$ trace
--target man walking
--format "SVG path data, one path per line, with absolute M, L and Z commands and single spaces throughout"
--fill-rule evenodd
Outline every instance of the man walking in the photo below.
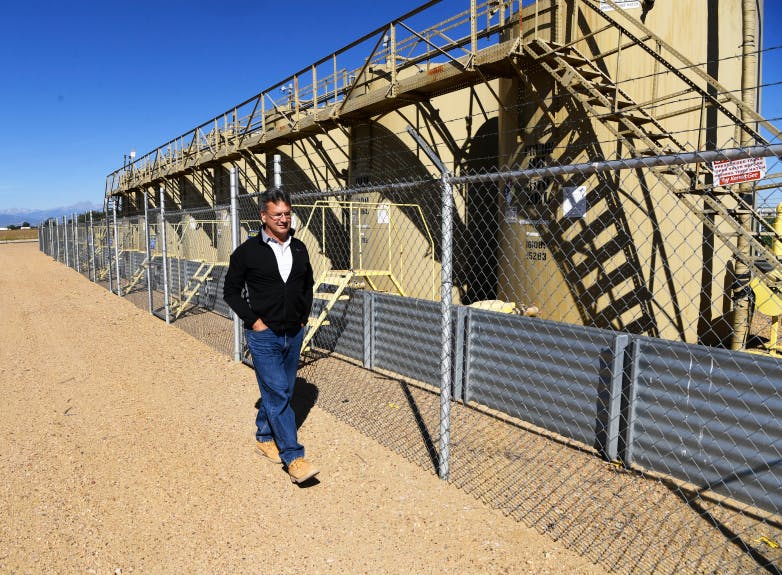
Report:
M 313 299 L 313 273 L 305 244 L 295 237 L 291 226 L 291 208 L 289 194 L 275 188 L 264 193 L 261 198 L 261 217 L 263 225 L 260 233 L 241 244 L 232 254 L 224 284 L 224 300 L 244 322 L 246 342 L 251 354 L 261 396 L 256 422 L 256 449 L 259 454 L 277 463 L 282 461 L 294 483 L 300 483 L 314 477 L 320 471 L 304 458 L 304 447 L 298 442 L 295 416 L 291 404 L 305 325 L 308 319 Z

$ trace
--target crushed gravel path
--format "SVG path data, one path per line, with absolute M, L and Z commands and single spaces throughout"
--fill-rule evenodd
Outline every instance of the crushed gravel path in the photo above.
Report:
M 601 574 L 606 571 L 441 480 L 315 405 L 306 415 L 300 434 L 309 456 L 321 469 L 318 481 L 303 488 L 292 484 L 281 468 L 256 456 L 252 450 L 254 406 L 259 396 L 251 370 L 101 288 L 38 251 L 38 244 L 0 245 L 0 446 L 0 574 L 82 573 L 227 574 L 435 573 Z

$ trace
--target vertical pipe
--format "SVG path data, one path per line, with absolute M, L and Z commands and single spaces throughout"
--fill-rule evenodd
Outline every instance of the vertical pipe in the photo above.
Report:
M 151 256 L 150 233 L 150 228 L 147 192 L 146 190 L 142 193 L 144 205 L 144 221 L 145 237 L 146 259 L 146 278 L 148 297 L 148 304 L 149 314 L 153 313 L 152 283 L 151 272 Z
M 441 211 L 442 215 L 441 236 L 441 329 L 442 333 L 440 371 L 441 376 L 440 387 L 440 453 L 438 469 L 439 478 L 447 480 L 449 477 L 450 455 L 450 413 L 451 391 L 453 379 L 452 362 L 452 290 L 453 285 L 452 268 L 452 241 L 453 195 L 450 180 L 450 173 L 439 157 L 412 127 L 408 126 L 407 131 L 441 172 Z
M 775 219 L 773 224 L 773 228 L 776 235 L 772 241 L 772 247 L 773 253 L 777 258 L 782 260 L 782 242 L 777 238 L 782 237 L 782 203 L 777 205 L 775 213 Z
M 112 203 L 113 224 L 114 232 L 114 251 L 116 271 L 116 292 L 118 296 L 122 296 L 122 293 L 120 277 L 119 246 L 119 239 L 117 218 L 116 197 Z
M 80 266 L 79 247 L 78 221 L 78 214 L 74 213 L 73 217 L 74 225 L 74 243 L 75 259 L 76 271 L 81 272 Z
M 65 262 L 66 266 L 70 266 L 69 240 L 68 235 L 68 225 L 67 216 L 64 214 L 63 219 L 64 246 L 65 248 Z
M 60 262 L 61 254 L 60 238 L 59 225 L 59 219 L 55 217 L 54 222 L 55 227 L 54 231 L 56 242 L 56 254 L 55 259 Z
M 392 96 L 396 96 L 398 91 L 397 89 L 398 85 L 397 70 L 397 50 L 396 31 L 396 27 L 393 22 L 390 26 L 390 57 L 391 79 L 391 84 Z
M 237 170 L 234 165 L 230 172 L 230 222 L 231 244 L 232 253 L 239 247 L 240 233 L 238 210 L 238 193 Z M 234 336 L 234 362 L 241 362 L 241 321 L 237 314 L 232 311 Z
M 471 0 L 470 3 L 470 62 L 469 69 L 473 69 L 478 49 L 477 42 L 477 27 L 478 23 L 477 10 L 477 0 Z
M 317 74 L 317 67 L 313 65 L 311 66 L 312 76 L 313 104 L 313 112 L 316 120 L 317 119 L 318 103 L 318 97 Z
M 562 0 L 553 0 L 553 10 L 551 16 L 551 40 L 553 44 L 562 43 L 562 30 L 561 24 L 563 19 Z
M 353 215 L 354 204 L 351 200 L 349 203 L 349 212 L 350 238 L 349 237 L 350 245 L 349 251 L 350 255 L 350 268 L 355 270 L 356 266 L 354 261 L 355 243 L 355 232 L 356 226 L 354 222 Z M 360 221 L 360 217 L 356 219 Z
M 165 187 L 161 184 L 160 191 L 160 231 L 162 246 L 163 284 L 164 282 L 164 297 L 165 319 L 166 323 L 170 325 L 170 304 L 168 262 L 165 214 Z
M 104 204 L 104 215 L 106 227 L 106 237 L 105 246 L 102 251 L 105 253 L 106 265 L 108 280 L 108 289 L 113 292 L 113 283 L 112 260 L 112 247 L 113 243 L 112 241 L 110 221 L 109 217 L 108 198 Z
M 94 235 L 93 214 L 92 210 L 89 211 L 89 224 L 88 247 L 88 274 L 91 274 L 91 278 L 94 284 L 97 281 L 96 266 Z
M 334 104 L 338 103 L 338 73 L 336 55 L 335 53 L 332 58 L 333 62 L 333 72 L 334 94 Z
M 356 228 L 357 232 L 358 269 L 364 269 L 363 262 L 363 243 L 364 235 L 363 231 L 362 212 L 361 204 L 359 204 L 356 210 L 357 218 L 357 224 Z
M 754 110 L 757 102 L 756 95 L 757 78 L 756 28 L 757 17 L 756 0 L 742 0 L 742 24 L 743 28 L 741 89 L 743 103 L 750 109 Z M 749 331 L 750 313 L 750 289 L 751 272 L 748 266 L 739 258 L 734 258 L 734 271 L 735 277 L 732 292 L 734 303 L 733 329 L 730 344 L 732 350 L 745 348 Z M 752 228 L 751 215 L 741 213 L 737 217 L 739 223 L 744 232 L 737 237 L 737 251 L 751 257 L 751 252 L 748 234 Z M 739 193 L 747 203 L 754 206 L 753 187 L 751 182 L 739 184 Z M 740 139 L 740 147 L 745 148 L 755 143 L 747 130 L 741 130 Z M 742 109 L 741 116 L 742 122 L 751 123 L 749 115 Z
M 453 204 L 452 189 L 447 173 L 443 173 L 442 180 L 442 234 L 441 307 L 441 329 L 442 333 L 441 360 L 440 413 L 440 453 L 438 474 L 441 479 L 448 479 L 450 462 L 450 416 L 452 357 L 452 322 L 451 318 L 452 296 L 452 208 Z

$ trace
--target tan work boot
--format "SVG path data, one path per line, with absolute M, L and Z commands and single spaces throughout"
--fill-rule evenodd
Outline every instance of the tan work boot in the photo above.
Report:
M 303 458 L 297 458 L 288 465 L 288 472 L 293 483 L 301 483 L 315 476 L 319 471 L 315 466 Z
M 256 441 L 256 452 L 260 455 L 266 458 L 275 463 L 281 463 L 278 449 L 275 442 L 272 440 L 264 442 Z

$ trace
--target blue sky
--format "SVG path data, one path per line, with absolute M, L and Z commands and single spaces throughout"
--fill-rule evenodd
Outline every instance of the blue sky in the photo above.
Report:
M 102 203 L 106 175 L 123 164 L 123 155 L 135 149 L 139 156 L 252 96 L 376 28 L 424 3 L 419 0 L 397 0 L 388 3 L 359 0 L 272 2 L 265 0 L 141 0 L 120 3 L 114 0 L 75 0 L 71 2 L 29 0 L 5 3 L 0 27 L 0 60 L 4 80 L 0 84 L 0 212 L 13 208 L 46 209 L 83 202 Z M 766 0 L 765 47 L 782 46 L 782 19 L 782 1 Z M 782 48 L 770 51 L 764 58 L 765 83 L 782 82 Z M 765 117 L 782 117 L 782 88 L 768 88 L 763 96 Z M 469 8 L 469 0 L 445 0 L 445 12 L 454 13 Z

